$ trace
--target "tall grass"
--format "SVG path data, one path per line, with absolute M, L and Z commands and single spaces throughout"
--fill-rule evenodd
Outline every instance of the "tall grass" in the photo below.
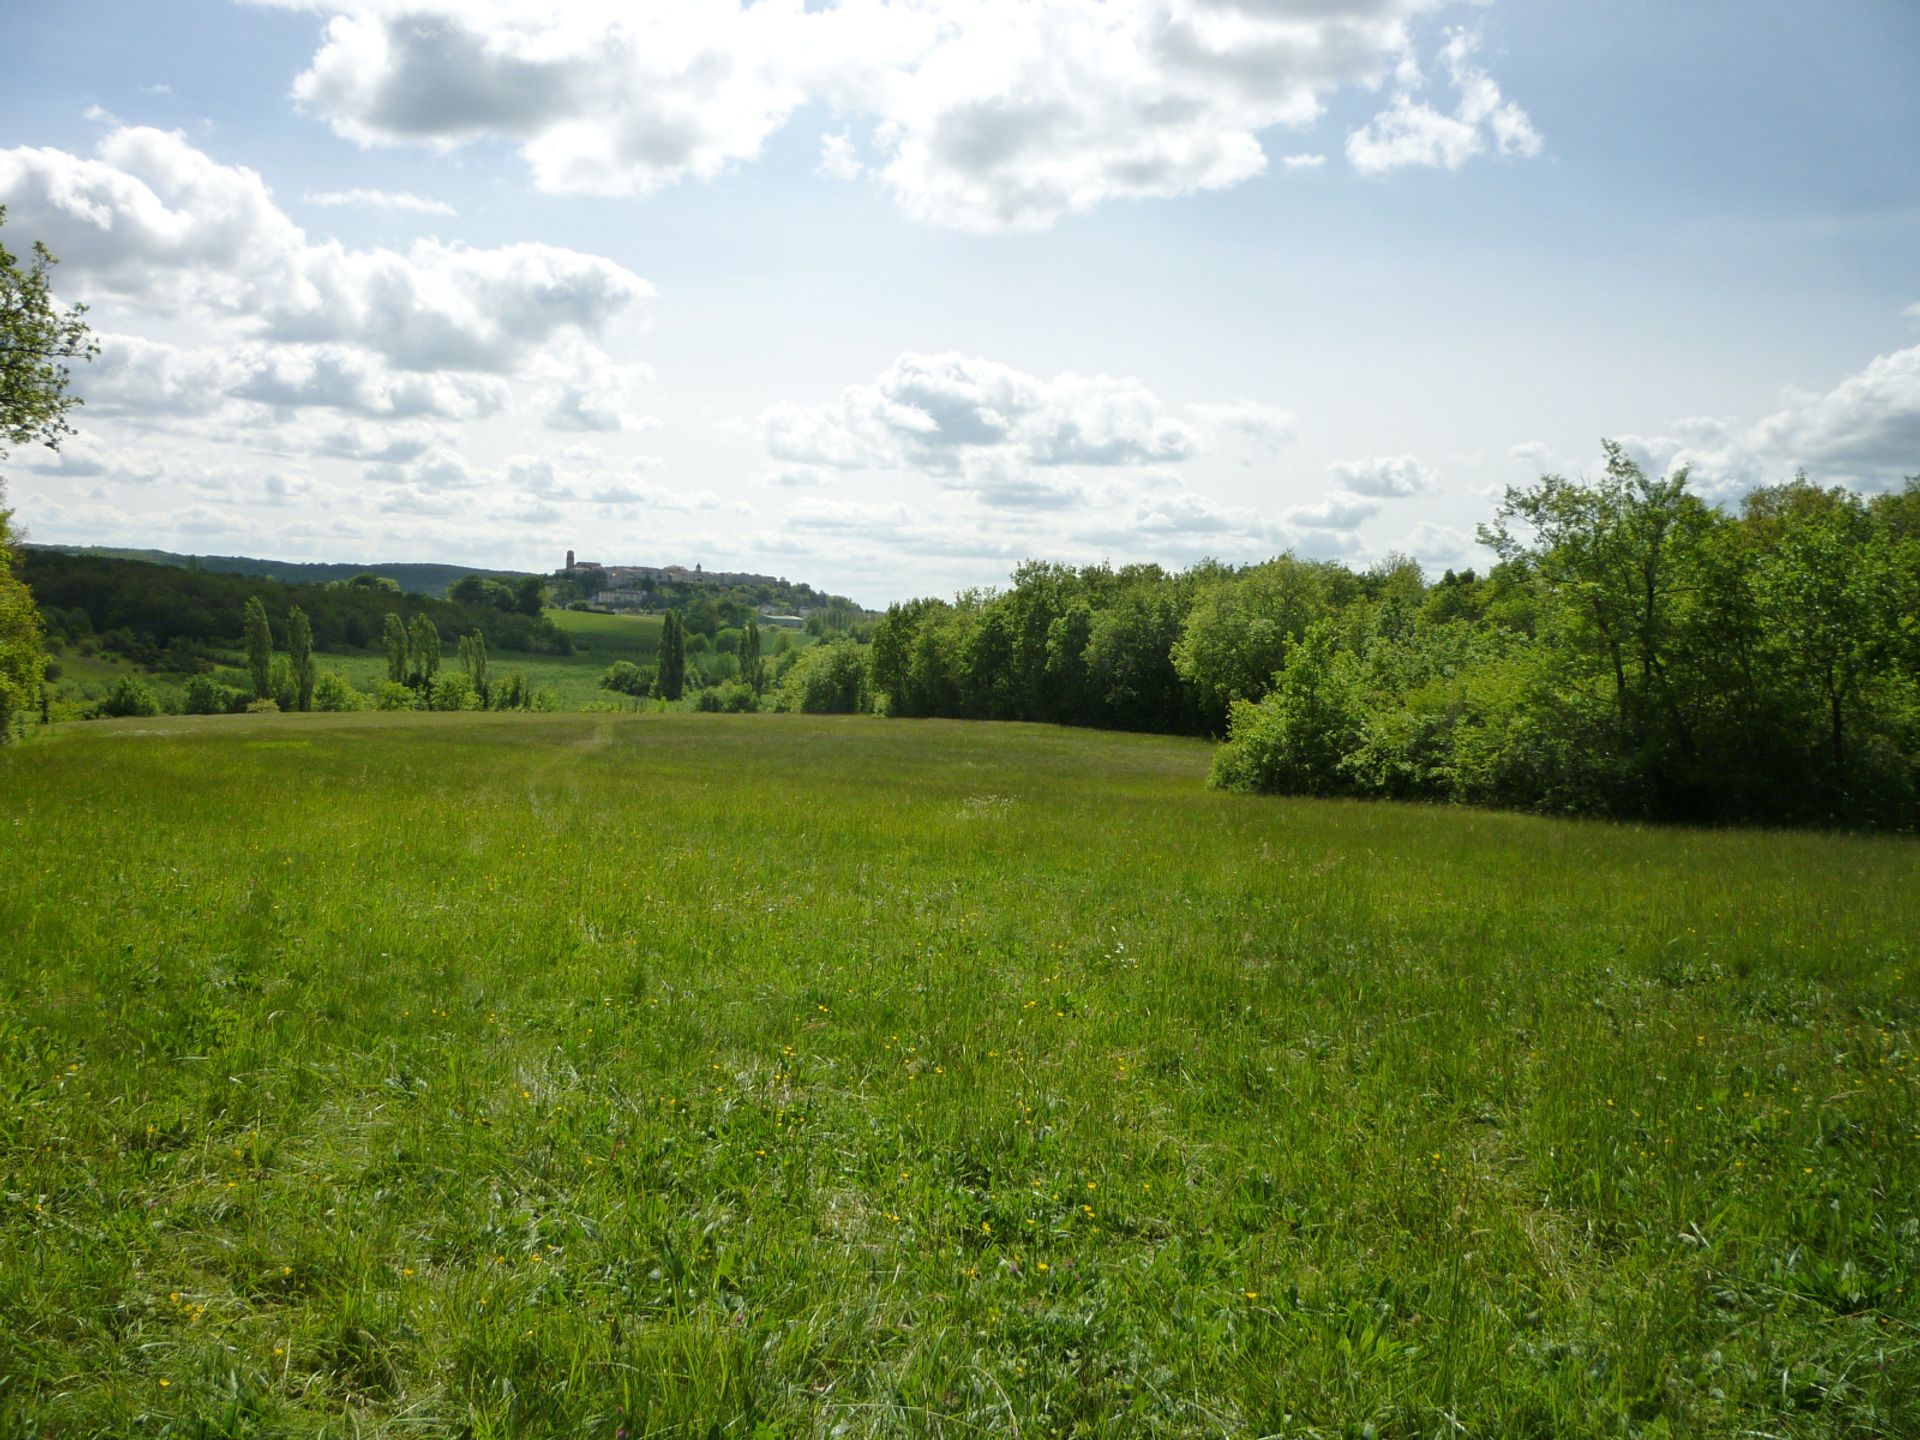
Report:
M 764 717 L 355 715 L 134 722 L 71 729 L 0 757 L 0 1433 L 12 1435 L 1909 1435 L 1920 1433 L 1920 1111 L 1913 1068 L 1920 846 L 1890 839 L 1638 829 L 1439 809 L 1246 799 L 1203 790 L 1204 743 L 1029 727 Z

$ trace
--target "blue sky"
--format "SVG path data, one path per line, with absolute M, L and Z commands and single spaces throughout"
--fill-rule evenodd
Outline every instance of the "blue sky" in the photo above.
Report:
M 1794 473 L 1877 490 L 1920 467 L 1920 102 L 1920 10 L 1910 4 L 1441 3 L 1437 0 L 855 0 L 808 7 L 663 0 L 645 26 L 616 4 L 426 0 L 70 2 L 14 17 L 15 80 L 0 97 L 0 193 L 11 247 L 42 233 L 63 256 L 62 291 L 88 301 L 106 353 L 78 382 L 90 405 L 63 456 L 13 455 L 10 497 L 35 538 L 306 558 L 423 559 L 550 568 L 560 552 L 794 574 L 874 602 L 1001 579 L 1020 557 L 1249 561 L 1289 548 L 1365 562 L 1399 549 L 1434 567 L 1475 562 L 1470 534 L 1504 484 L 1593 466 L 1601 434 L 1623 438 L 1652 467 L 1686 463 L 1716 499 Z

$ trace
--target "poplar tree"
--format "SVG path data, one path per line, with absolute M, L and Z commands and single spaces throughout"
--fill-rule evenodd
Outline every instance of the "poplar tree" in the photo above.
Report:
M 244 626 L 245 646 L 251 681 L 256 698 L 261 699 L 271 698 L 272 639 L 266 611 L 258 595 L 247 600 L 244 610 Z
M 749 618 L 743 630 L 739 648 L 740 679 L 750 687 L 756 696 L 763 692 L 765 680 L 765 672 L 760 631 L 756 619 Z
M 432 620 L 426 614 L 419 614 L 414 617 L 408 632 L 408 648 L 412 683 L 418 688 L 424 689 L 432 683 L 440 668 L 441 650 L 440 637 Z
M 382 634 L 382 646 L 385 654 L 389 681 L 396 684 L 405 684 L 409 677 L 409 650 L 407 627 L 397 613 L 391 611 L 386 614 Z
M 459 657 L 484 709 L 489 705 L 488 657 L 484 633 L 476 631 L 460 639 L 459 646 Z
M 662 630 L 657 683 L 660 695 L 667 700 L 678 700 L 683 694 L 685 683 L 685 656 L 683 628 L 679 612 L 670 609 L 665 615 Z
M 293 686 L 297 709 L 303 713 L 311 710 L 316 678 L 312 647 L 312 634 L 308 617 L 300 607 L 294 606 L 289 611 L 287 619 L 287 636 Z

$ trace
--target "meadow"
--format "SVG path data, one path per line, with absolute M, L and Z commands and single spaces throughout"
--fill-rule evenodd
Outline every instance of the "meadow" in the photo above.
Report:
M 632 699 L 601 687 L 600 680 L 609 665 L 622 660 L 649 667 L 656 662 L 663 618 L 661 614 L 612 614 L 554 609 L 546 613 L 573 643 L 574 653 L 565 656 L 494 650 L 489 658 L 495 678 L 519 673 L 533 689 L 546 691 L 555 709 L 580 712 L 593 708 L 636 708 Z M 189 675 L 153 671 L 119 655 L 67 647 L 58 652 L 59 674 L 49 686 L 54 719 L 76 719 L 86 715 L 124 677 L 138 677 L 165 703 L 179 709 Z M 386 659 L 377 645 L 359 649 L 316 652 L 320 669 L 337 672 L 364 695 L 371 695 L 388 676 Z M 236 652 L 207 671 L 215 681 L 248 694 L 252 685 L 243 655 Z M 790 649 L 803 649 L 816 638 L 800 631 L 770 631 L 765 642 L 769 652 L 782 636 Z M 458 669 L 459 663 L 450 645 L 443 650 L 443 669 Z
M 125 1436 L 1914 1436 L 1920 1425 L 1920 1099 L 1913 1059 L 1920 994 L 1920 846 L 1905 838 L 1647 828 L 1398 804 L 1257 798 L 1206 790 L 1206 742 L 1031 726 L 768 715 L 350 714 L 154 719 L 52 727 L 0 757 L 0 1436 Z

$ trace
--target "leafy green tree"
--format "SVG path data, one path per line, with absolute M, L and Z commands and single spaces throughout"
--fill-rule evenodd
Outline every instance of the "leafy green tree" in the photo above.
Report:
M 381 641 L 387 665 L 387 681 L 392 684 L 405 684 L 409 678 L 411 663 L 408 628 L 405 621 L 396 613 L 390 611 L 386 614 L 382 630 Z
M 432 684 L 440 669 L 441 647 L 439 632 L 430 617 L 423 613 L 415 615 L 408 630 L 409 682 L 423 691 Z
M 0 240 L 0 461 L 6 458 L 9 446 L 39 443 L 55 450 L 71 430 L 65 416 L 82 401 L 70 392 L 68 360 L 90 360 L 98 351 L 84 320 L 85 306 L 60 307 L 53 299 L 49 271 L 56 261 L 43 244 L 34 242 L 31 260 L 24 264 Z M 43 624 L 29 590 L 15 573 L 11 513 L 4 507 L 4 487 L 0 485 L 0 744 L 11 738 L 37 699 L 44 706 Z M 0 205 L 0 228 L 5 226 L 6 208 Z
M 316 677 L 311 627 L 306 612 L 296 605 L 289 610 L 287 621 L 288 651 L 292 674 L 292 685 L 295 707 L 303 713 L 312 709 Z
M 737 649 L 741 680 L 757 698 L 764 690 L 766 678 L 761 633 L 756 619 L 749 617 L 741 631 Z
M 41 242 L 33 242 L 31 260 L 24 265 L 0 240 L 0 459 L 5 459 L 6 446 L 38 443 L 55 449 L 72 431 L 65 416 L 83 401 L 69 391 L 70 371 L 66 361 L 90 361 L 98 352 L 84 319 L 86 306 L 59 307 L 52 297 L 50 271 L 56 260 Z M 5 227 L 6 207 L 0 206 L 0 227 Z
M 679 612 L 668 609 L 663 620 L 656 682 L 660 695 L 667 700 L 679 700 L 683 694 L 686 681 L 686 656 L 684 632 Z
M 43 624 L 30 591 L 15 573 L 10 524 L 11 513 L 0 504 L 0 744 L 12 738 L 38 698 L 44 700 L 44 675 Z
M 1260 698 L 1271 688 L 1290 648 L 1326 610 L 1329 596 L 1323 567 L 1287 555 L 1200 588 L 1171 654 L 1177 674 L 1197 693 L 1209 728 L 1218 731 L 1233 700 Z
M 265 607 L 258 596 L 250 596 L 246 603 L 243 622 L 244 644 L 253 692 L 256 699 L 271 698 L 271 670 L 273 655 L 272 637 Z
M 464 670 L 483 709 L 488 706 L 490 695 L 488 672 L 488 658 L 485 635 L 477 631 L 461 638 L 458 651 Z
M 546 583 L 538 576 L 528 575 L 517 581 L 513 587 L 513 608 L 522 614 L 532 617 L 540 617 L 546 605 Z

